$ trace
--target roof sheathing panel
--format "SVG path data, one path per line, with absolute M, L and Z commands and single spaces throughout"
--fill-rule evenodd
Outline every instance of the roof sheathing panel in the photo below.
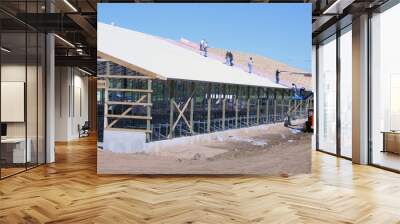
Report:
M 266 78 L 250 74 L 240 69 L 226 65 L 217 60 L 204 57 L 194 52 L 170 43 L 164 39 L 127 29 L 101 23 L 98 23 L 98 41 L 97 45 L 98 51 L 98 56 L 144 74 L 151 77 L 165 80 L 170 79 L 220 83 L 242 85 L 278 88 L 287 88 L 287 87 L 277 84 Z

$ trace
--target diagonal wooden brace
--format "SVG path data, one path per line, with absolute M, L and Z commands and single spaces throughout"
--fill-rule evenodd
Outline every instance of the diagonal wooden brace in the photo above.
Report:
M 191 129 L 191 126 L 184 115 L 184 113 L 186 110 L 192 98 L 191 96 L 186 102 L 183 107 L 181 111 L 180 107 L 175 103 L 177 102 L 173 101 L 174 106 L 175 106 L 179 113 L 179 114 L 175 122 L 174 123 L 173 127 L 172 125 L 172 130 L 175 130 L 175 128 L 178 123 L 180 119 L 180 118 L 184 118 L 183 119 L 190 129 Z
M 124 116 L 126 115 L 132 110 L 134 106 L 132 104 L 132 106 L 126 109 L 121 115 Z M 114 120 L 108 125 L 108 128 L 110 128 L 118 122 L 121 118 L 118 118 Z M 143 95 L 142 97 L 138 99 L 135 103 L 140 103 L 145 99 L 147 95 Z

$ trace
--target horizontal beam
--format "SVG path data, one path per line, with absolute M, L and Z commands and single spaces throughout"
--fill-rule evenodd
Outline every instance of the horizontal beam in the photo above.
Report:
M 120 118 L 131 119 L 146 120 L 151 120 L 152 118 L 153 117 L 145 116 L 129 115 L 119 115 L 113 114 L 109 114 L 104 117 L 115 118 Z
M 121 128 L 116 128 L 108 127 L 104 129 L 107 130 L 122 131 L 138 132 L 142 132 L 149 133 L 153 132 L 151 130 L 141 129 Z
M 107 101 L 107 104 L 110 105 L 123 105 L 138 106 L 152 106 L 152 104 L 150 103 L 144 103 L 132 102 L 116 101 Z
M 96 77 L 102 78 L 106 78 L 123 79 L 145 79 L 143 80 L 151 79 L 150 77 L 144 76 L 136 76 L 120 75 L 99 75 Z
M 146 93 L 150 93 L 154 92 L 152 90 L 144 89 L 129 89 L 113 88 L 109 88 L 108 91 L 123 92 L 135 92 Z

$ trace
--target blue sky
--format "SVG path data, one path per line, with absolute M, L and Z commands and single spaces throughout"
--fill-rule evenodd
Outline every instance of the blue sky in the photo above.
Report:
M 227 3 L 195 4 L 191 3 L 181 4 L 160 4 L 102 3 L 98 7 L 98 18 L 100 22 L 111 24 L 162 37 L 178 40 L 182 37 L 198 43 L 203 37 L 207 40 L 210 47 L 214 47 L 235 50 L 263 55 L 309 71 L 311 66 L 311 4 L 265 4 L 259 3 L 247 4 Z

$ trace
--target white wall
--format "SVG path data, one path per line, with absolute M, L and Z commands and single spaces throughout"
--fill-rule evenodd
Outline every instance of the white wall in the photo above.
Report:
M 75 68 L 69 67 L 56 67 L 56 76 L 55 107 L 55 141 L 70 141 L 79 137 L 78 128 L 78 124 L 83 125 L 88 119 L 88 78 L 84 76 L 80 71 Z
M 69 114 L 69 102 L 70 98 L 68 94 L 69 94 L 70 77 L 69 68 L 65 67 L 56 67 L 55 72 L 55 141 L 68 141 L 69 126 L 68 122 Z
M 7 126 L 7 137 L 14 138 L 25 138 L 25 133 L 29 140 L 32 153 L 32 161 L 35 162 L 38 157 L 40 163 L 44 162 L 44 150 L 45 145 L 44 138 L 45 131 L 44 130 L 45 123 L 44 116 L 44 85 L 43 74 L 40 66 L 38 67 L 28 65 L 26 68 L 25 64 L 15 64 L 3 64 L 1 67 L 1 82 L 24 82 L 26 85 L 26 106 L 22 107 L 20 112 L 24 113 L 26 112 L 27 117 L 26 121 L 18 122 L 6 122 Z M 6 113 L 13 113 L 10 108 L 6 108 L 2 107 L 1 110 Z M 6 95 L 1 97 L 7 97 Z
M 11 81 L 26 82 L 25 78 L 26 74 L 26 68 L 28 73 L 28 74 L 35 73 L 36 75 L 36 67 L 31 66 L 25 67 L 25 65 L 9 64 L 4 64 L 1 68 L 1 81 Z M 25 137 L 25 122 L 7 122 L 7 133 L 8 137 Z M 35 105 L 27 105 L 36 108 L 36 93 L 36 89 L 28 88 L 27 98 L 27 103 L 29 104 L 34 101 Z M 36 113 L 27 113 L 28 122 L 35 121 L 35 128 L 33 124 L 28 124 L 28 128 L 32 127 L 32 128 L 36 129 Z M 29 85 L 36 85 L 36 81 L 29 80 Z M 3 110 L 7 110 L 7 108 L 0 108 Z M 30 137 L 29 134 L 28 132 L 28 137 Z

